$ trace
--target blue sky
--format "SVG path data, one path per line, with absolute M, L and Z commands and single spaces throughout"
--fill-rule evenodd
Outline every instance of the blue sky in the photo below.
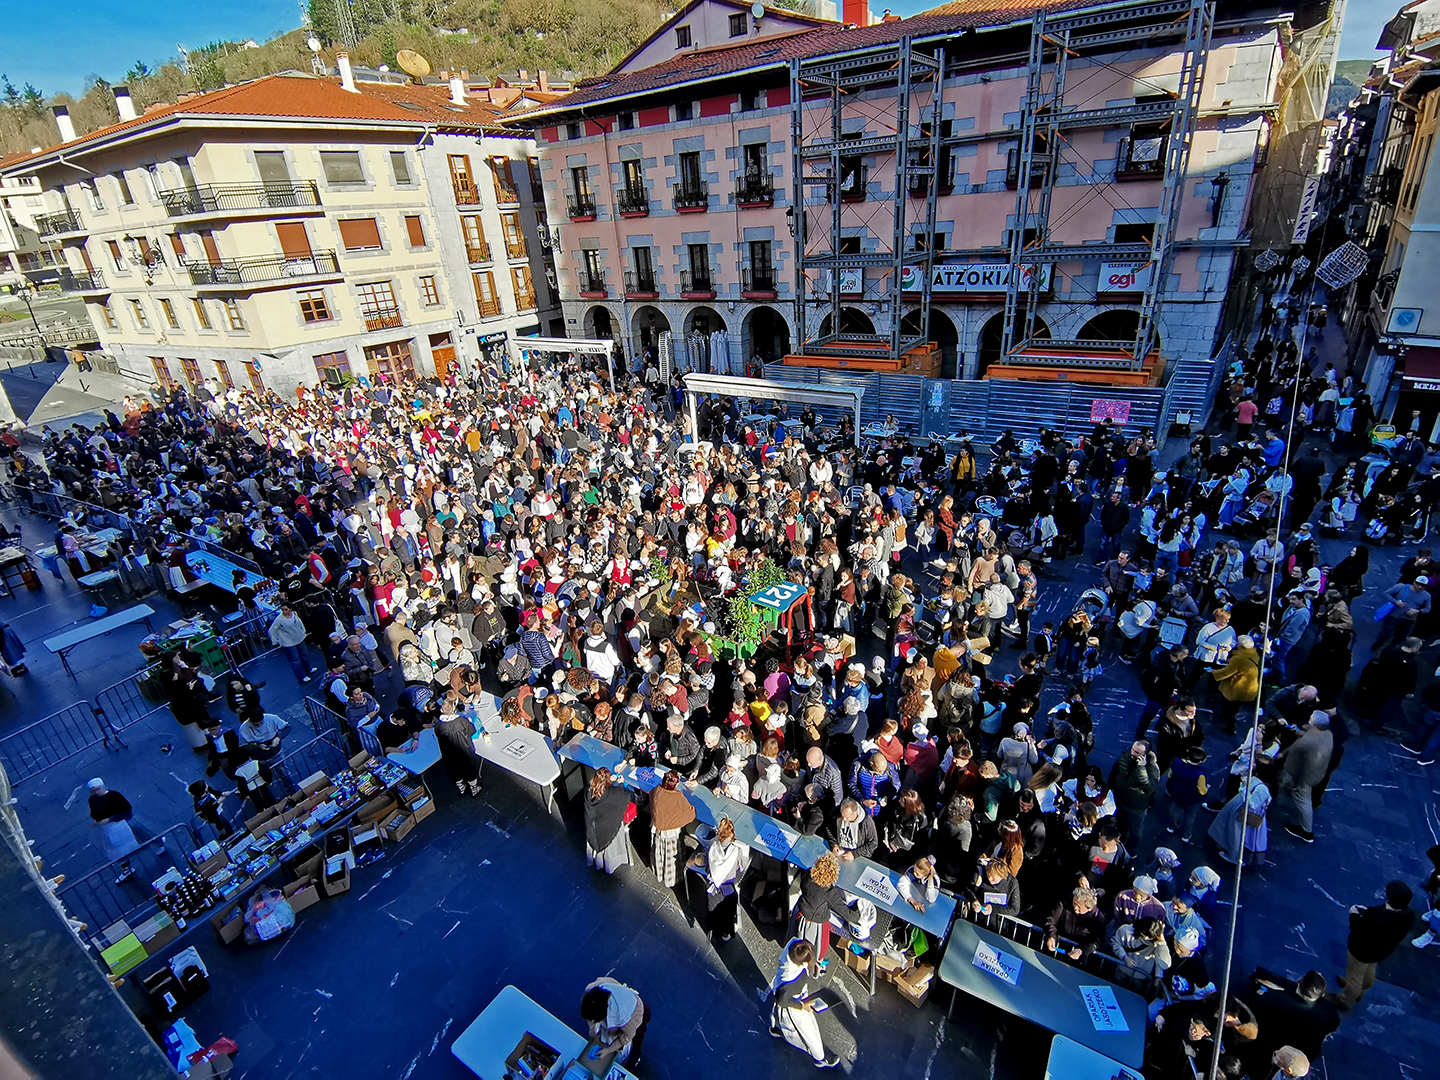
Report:
M 262 40 L 301 25 L 299 0 L 88 0 L 57 3 L 43 2 L 18 4 L 8 10 L 0 43 L 0 70 L 18 87 L 30 81 L 48 96 L 57 92 L 80 93 L 87 75 L 97 74 L 114 83 L 139 59 L 152 64 L 178 55 L 177 43 L 193 49 L 216 40 Z
M 139 59 L 151 63 L 177 56 L 177 43 L 193 48 L 218 40 L 264 39 L 300 25 L 300 0 L 185 0 L 76 0 L 70 4 L 30 3 L 5 21 L 5 35 L 0 44 L 0 70 L 18 86 L 30 81 L 48 96 L 58 92 L 80 93 L 87 75 L 95 73 L 114 83 Z M 1341 58 L 1370 58 L 1381 28 L 1400 6 L 1400 0 L 1348 0 Z M 934 7 L 939 0 L 891 0 L 888 6 L 902 15 Z M 870 0 L 877 12 L 887 6 L 885 0 Z

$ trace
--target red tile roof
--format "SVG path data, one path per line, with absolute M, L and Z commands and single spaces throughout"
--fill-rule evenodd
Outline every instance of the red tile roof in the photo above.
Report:
M 183 118 L 238 117 L 372 123 L 384 126 L 435 126 L 473 130 L 500 130 L 500 120 L 515 115 L 490 104 L 484 97 L 471 94 L 465 107 L 450 106 L 448 86 L 436 85 L 357 83 L 358 94 L 344 90 L 337 80 L 298 73 L 265 76 L 249 82 L 203 94 L 149 111 L 137 118 L 113 124 L 36 154 L 22 154 L 5 160 L 0 167 L 11 167 L 28 159 L 43 158 L 57 150 L 78 149 L 124 132 L 147 128 Z
M 833 23 L 802 33 L 761 39 L 736 46 L 688 53 L 636 72 L 583 80 L 571 95 L 511 121 L 523 124 L 530 115 L 550 115 L 582 106 L 696 81 L 706 81 L 729 75 L 787 65 L 790 61 L 895 44 L 904 37 L 923 38 L 950 35 L 966 29 L 1023 24 L 1033 11 L 1093 6 L 1093 0 L 958 0 L 934 11 L 901 20 L 857 27 Z

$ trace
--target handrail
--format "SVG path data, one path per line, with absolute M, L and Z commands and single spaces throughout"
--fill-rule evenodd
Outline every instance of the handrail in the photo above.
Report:
M 34 218 L 37 234 L 42 237 L 80 230 L 82 226 L 78 212 L 70 210 L 38 215 Z
M 97 745 L 102 745 L 111 750 L 127 746 L 103 711 L 82 699 L 0 738 L 0 760 L 13 784 L 20 784 Z
M 321 207 L 317 184 L 312 181 L 297 181 L 288 183 L 205 185 L 165 190 L 158 193 L 170 216 L 276 208 Z
M 186 262 L 184 266 L 194 284 L 208 284 L 227 285 L 259 283 L 309 277 L 339 275 L 337 253 L 333 250 L 321 250 L 302 256 L 265 256 L 212 263 Z

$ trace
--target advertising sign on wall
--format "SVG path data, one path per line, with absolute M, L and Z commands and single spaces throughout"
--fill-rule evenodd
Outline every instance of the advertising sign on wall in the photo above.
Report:
M 1101 263 L 1097 289 L 1098 293 L 1123 293 L 1142 292 L 1150 285 L 1154 272 L 1154 262 L 1147 261 L 1142 263 L 1127 262 Z
M 1011 280 L 1018 270 L 1020 288 L 1028 288 L 1033 275 L 1039 272 L 1039 291 L 1048 291 L 1051 283 L 1051 264 L 1023 264 L 1018 267 L 1008 263 L 982 263 L 978 264 L 942 264 L 934 267 L 931 282 L 932 295 L 1005 293 Z M 901 291 L 915 292 L 920 290 L 920 267 L 907 266 L 902 269 Z

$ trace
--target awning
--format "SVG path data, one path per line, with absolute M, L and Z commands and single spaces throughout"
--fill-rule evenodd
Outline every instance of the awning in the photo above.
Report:
M 1440 391 L 1440 348 L 1420 346 L 1412 346 L 1405 349 L 1403 359 L 1404 365 L 1403 374 L 1404 388 L 1413 391 Z
M 601 339 L 579 339 L 536 337 L 516 337 L 515 345 L 522 350 L 548 352 L 559 352 L 609 355 L 613 347 L 613 342 Z
M 766 379 L 745 378 L 713 374 L 691 373 L 683 376 L 682 381 L 688 391 L 734 397 L 751 400 L 773 400 L 835 406 L 858 411 L 865 389 L 862 384 L 852 388 L 810 383 L 802 385 L 788 384 Z

